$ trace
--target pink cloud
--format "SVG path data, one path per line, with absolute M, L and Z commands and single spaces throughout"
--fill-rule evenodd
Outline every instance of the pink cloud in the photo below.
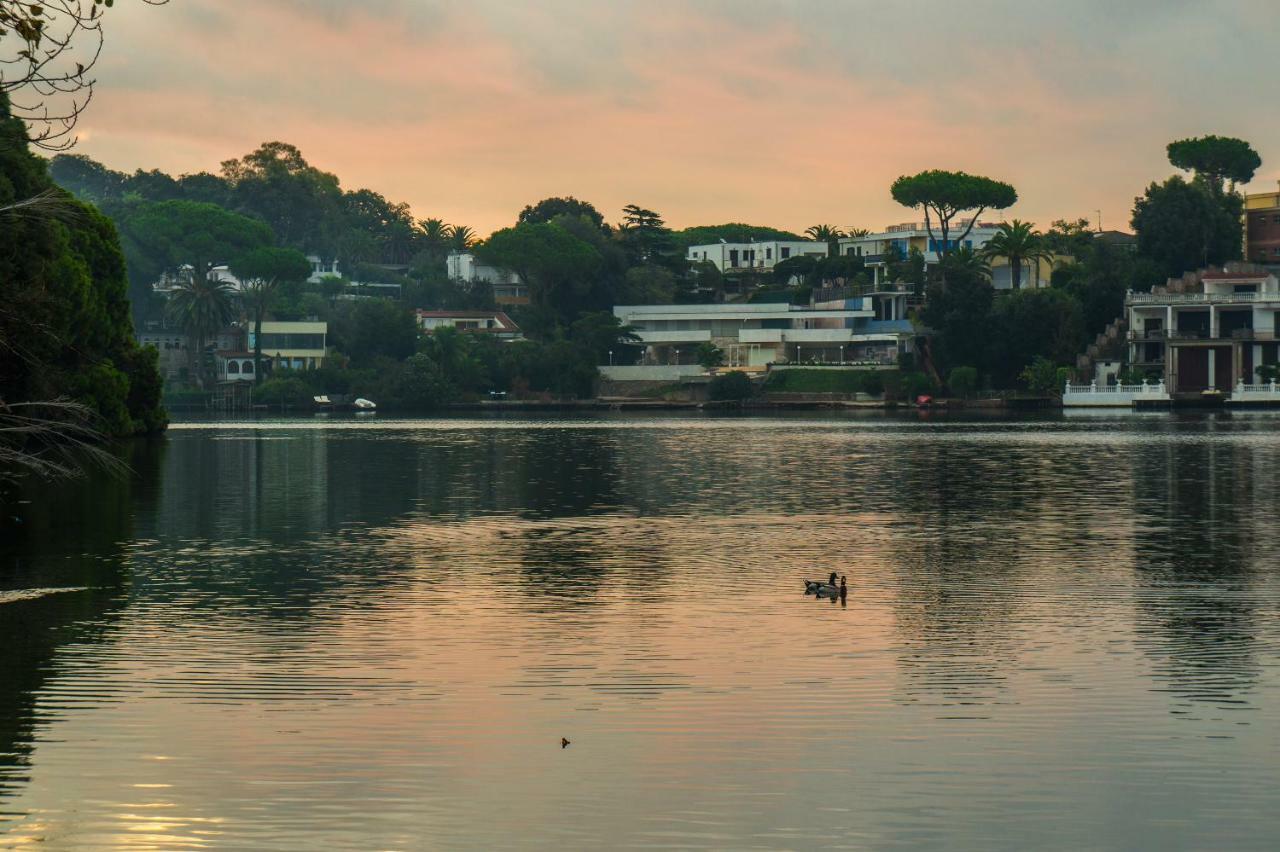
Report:
M 749 4 L 735 17 L 717 3 L 576 4 L 561 0 L 515 9 L 503 3 L 391 3 L 376 17 L 338 5 L 321 15 L 309 4 L 258 4 L 229 0 L 210 13 L 180 6 L 122 8 L 110 22 L 107 53 L 81 151 L 118 168 L 156 167 L 175 172 L 209 170 L 271 138 L 294 142 L 315 165 L 338 174 L 348 188 L 367 186 L 413 206 L 416 214 L 471 224 L 483 232 L 509 224 L 522 205 L 552 194 L 572 194 L 591 200 L 611 219 L 630 201 L 660 210 L 676 226 L 740 219 L 798 229 L 819 221 L 873 227 L 913 217 L 889 198 L 888 185 L 897 175 L 931 167 L 960 168 L 1012 181 L 1022 200 L 1009 214 L 1041 222 L 1103 211 L 1108 225 L 1125 225 L 1133 195 L 1170 171 L 1162 146 L 1183 129 L 1138 90 L 1159 84 L 1158 70 L 1112 57 L 1098 59 L 1108 78 L 1090 83 L 1088 43 L 1031 29 L 1016 40 L 978 40 L 981 29 L 936 42 L 881 45 L 867 15 L 817 3 L 807 16 Z M 821 14 L 858 34 L 850 44 L 835 39 Z M 1278 119 L 1236 131 L 1259 142 Z

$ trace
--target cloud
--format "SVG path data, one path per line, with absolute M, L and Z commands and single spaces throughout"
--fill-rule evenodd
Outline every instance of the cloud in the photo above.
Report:
M 346 0 L 221 0 L 216 5 L 177 1 L 161 7 L 119 3 L 110 14 L 99 88 L 81 151 L 116 166 L 198 172 L 274 138 L 296 143 L 315 164 L 341 176 L 347 187 L 366 186 L 411 203 L 419 216 L 436 215 L 487 230 L 508 224 L 523 205 L 551 193 L 585 196 L 611 216 L 632 200 L 662 211 L 675 225 L 742 219 L 799 229 L 818 220 L 872 227 L 912 217 L 888 198 L 887 184 L 898 175 L 929 167 L 962 168 L 1014 181 L 1022 198 L 1015 215 L 1042 222 L 1104 210 L 1108 225 L 1126 222 L 1132 198 L 1148 182 L 1171 172 L 1162 149 L 1169 139 L 1210 131 L 1249 138 L 1264 156 L 1264 177 L 1278 174 L 1280 119 L 1268 104 L 1267 57 L 1280 34 L 1268 2 L 1097 2 L 846 2 L 811 0 L 578 1 L 400 0 L 355 5 Z

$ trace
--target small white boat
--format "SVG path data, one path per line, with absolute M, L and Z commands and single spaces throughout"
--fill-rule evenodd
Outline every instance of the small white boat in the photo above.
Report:
M 376 403 L 365 398 L 357 398 L 351 403 L 354 409 L 366 411 L 377 409 Z

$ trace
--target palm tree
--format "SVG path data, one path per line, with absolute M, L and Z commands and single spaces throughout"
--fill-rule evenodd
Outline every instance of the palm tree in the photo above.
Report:
M 207 275 L 193 274 L 170 293 L 166 311 L 178 324 L 188 336 L 195 339 L 196 345 L 189 356 L 192 361 L 192 372 L 198 384 L 203 385 L 203 353 L 206 339 L 211 335 L 216 335 L 234 316 L 233 297 L 234 291 L 230 284 Z
M 867 236 L 871 233 L 869 229 L 863 228 L 850 227 L 850 228 L 845 229 L 845 236 L 852 238 L 862 238 Z
M 254 347 L 253 352 L 254 384 L 260 384 L 262 380 L 261 353 L 262 332 L 261 327 L 267 308 L 273 300 L 278 289 L 278 281 L 274 278 L 257 278 L 244 282 L 240 296 L 246 310 L 254 319 Z
M 833 256 L 839 255 L 839 240 L 846 235 L 836 226 L 824 224 L 819 224 L 807 228 L 804 233 L 815 241 L 824 242 L 828 245 L 828 255 Z
M 449 237 L 452 248 L 458 251 L 467 251 L 476 241 L 476 235 L 473 229 L 468 226 L 462 225 L 453 225 L 448 228 Z
M 962 246 L 948 254 L 943 261 L 943 270 L 978 278 L 991 278 L 991 269 L 985 253 L 974 250 L 967 246 Z
M 981 253 L 987 261 L 997 257 L 1007 258 L 1011 272 L 1011 283 L 1014 290 L 1020 289 L 1023 263 L 1035 262 L 1037 271 L 1041 260 L 1053 260 L 1053 254 L 1045 246 L 1043 235 L 1033 229 L 1033 224 L 1014 219 L 1011 223 L 1001 223 L 998 231 L 983 248 Z
M 430 218 L 419 221 L 419 225 L 424 242 L 429 251 L 437 251 L 446 246 L 450 241 L 450 226 L 441 219 L 437 218 Z

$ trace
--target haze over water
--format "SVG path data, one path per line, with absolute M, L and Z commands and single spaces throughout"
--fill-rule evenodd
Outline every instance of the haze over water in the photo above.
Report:
M 986 421 L 868 418 L 626 418 L 519 420 L 318 420 L 175 424 L 164 443 L 131 448 L 132 483 L 80 482 L 38 499 L 0 548 L 0 847 L 203 849 L 631 848 L 1270 849 L 1280 832 L 1280 559 L 1277 552 L 1280 434 L 1276 415 L 1153 415 Z M 846 605 L 805 597 L 801 579 L 847 574 Z

